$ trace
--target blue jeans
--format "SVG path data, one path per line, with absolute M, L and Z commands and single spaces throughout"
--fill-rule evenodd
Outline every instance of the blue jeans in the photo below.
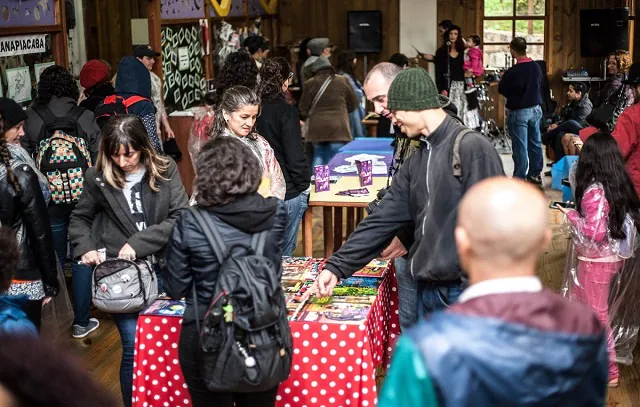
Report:
M 326 165 L 338 152 L 346 143 L 342 142 L 324 142 L 320 143 L 313 143 L 314 148 L 314 152 L 313 167 L 320 165 Z
M 73 324 L 85 327 L 88 325 L 90 316 L 92 274 L 92 268 L 88 266 L 79 264 L 73 260 L 71 261 L 72 281 L 72 303 L 74 314 L 74 320 Z M 51 217 L 50 221 L 55 252 L 62 267 L 64 270 L 68 249 L 68 237 L 69 215 L 62 217 Z
M 299 228 L 302 218 L 308 206 L 309 193 L 308 191 L 304 191 L 297 197 L 284 201 L 287 209 L 288 217 L 287 226 L 286 226 L 284 243 L 282 256 L 292 256 L 296 248 Z
M 458 297 L 464 289 L 462 281 L 452 283 L 438 284 L 421 282 L 417 282 L 417 292 L 418 296 L 417 307 L 417 312 L 418 318 L 422 319 L 434 312 L 448 307 L 457 301 Z
M 417 321 L 417 286 L 416 282 L 411 274 L 407 259 L 406 257 L 399 257 L 394 260 L 398 290 L 398 301 L 400 326 L 403 331 L 415 325 Z
M 528 108 L 509 111 L 508 120 L 508 128 L 512 141 L 514 168 L 514 177 L 523 179 L 527 177 L 539 176 L 543 169 L 543 160 L 541 140 L 540 123 L 542 116 L 542 109 L 538 106 Z
M 114 320 L 120 335 L 122 347 L 122 356 L 120 370 L 120 383 L 123 400 L 125 407 L 130 407 L 132 403 L 133 369 L 135 340 L 138 315 L 136 312 L 135 314 L 111 314 Z

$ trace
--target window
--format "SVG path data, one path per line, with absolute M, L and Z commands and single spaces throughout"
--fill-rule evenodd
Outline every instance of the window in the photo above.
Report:
M 527 53 L 534 60 L 544 60 L 545 47 L 546 0 L 484 0 L 483 39 L 484 65 L 490 69 L 504 68 L 509 60 L 509 43 L 515 37 L 524 37 L 527 41 Z

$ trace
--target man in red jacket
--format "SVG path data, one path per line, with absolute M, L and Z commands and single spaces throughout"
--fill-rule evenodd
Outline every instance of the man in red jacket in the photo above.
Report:
M 612 134 L 619 146 L 624 159 L 626 163 L 626 168 L 634 184 L 636 190 L 640 195 L 640 147 L 639 143 L 640 133 L 640 63 L 634 63 L 630 69 L 628 79 L 622 82 L 632 87 L 634 95 L 634 104 L 623 111 L 618 120 L 615 128 Z

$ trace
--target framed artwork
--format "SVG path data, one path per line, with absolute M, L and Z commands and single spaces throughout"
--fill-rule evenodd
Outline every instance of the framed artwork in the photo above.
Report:
M 20 67 L 6 70 L 7 84 L 7 97 L 13 99 L 18 103 L 29 101 L 31 100 L 31 92 L 32 88 L 31 77 L 29 67 Z
M 34 64 L 35 76 L 36 80 L 36 84 L 39 83 L 40 76 L 43 71 L 47 68 L 55 65 L 55 62 L 48 62 L 46 63 Z

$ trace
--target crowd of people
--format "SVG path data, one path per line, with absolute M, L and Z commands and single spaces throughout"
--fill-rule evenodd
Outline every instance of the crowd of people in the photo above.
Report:
M 66 294 L 62 270 L 71 269 L 72 337 L 80 340 L 100 328 L 98 319 L 91 318 L 92 291 L 97 289 L 94 272 L 114 259 L 148 264 L 159 294 L 187 301 L 179 344 L 180 365 L 194 406 L 275 406 L 279 385 L 213 392 L 202 372 L 202 338 L 212 332 L 199 326 L 216 298 L 216 285 L 231 265 L 210 242 L 212 231 L 232 249 L 224 255 L 245 256 L 237 247 L 253 247 L 256 235 L 264 238 L 257 252 L 280 280 L 282 256 L 294 255 L 300 223 L 308 205 L 312 166 L 326 165 L 345 144 L 366 133 L 362 123 L 367 100 L 380 117 L 378 134 L 394 136 L 394 173 L 390 185 L 370 213 L 322 268 L 311 291 L 319 297 L 331 296 L 336 285 L 376 258 L 393 259 L 399 294 L 399 314 L 402 333 L 380 396 L 380 406 L 423 406 L 604 405 L 607 387 L 620 383 L 610 305 L 611 287 L 634 255 L 636 228 L 640 223 L 640 172 L 636 104 L 640 99 L 640 65 L 632 65 L 621 50 L 609 56 L 609 80 L 596 98 L 582 82 L 569 85 L 568 102 L 556 119 L 544 123 L 541 84 L 546 73 L 527 56 L 527 42 L 518 36 L 509 45 L 516 64 L 503 75 L 498 91 L 507 98 L 509 133 L 513 142 L 514 179 L 506 178 L 502 158 L 480 128 L 476 82 L 483 74 L 482 40 L 476 34 L 463 38 L 462 29 L 449 21 L 440 22 L 443 44 L 434 54 L 419 54 L 423 60 L 435 63 L 435 80 L 401 53 L 373 67 L 360 83 L 355 54 L 347 50 L 338 53 L 336 68 L 330 60 L 334 47 L 328 38 L 313 38 L 301 44 L 301 59 L 294 69 L 285 58 L 267 58 L 270 46 L 262 37 L 246 40 L 244 49 L 228 56 L 195 119 L 189 137 L 189 151 L 196 174 L 192 196 L 186 194 L 178 169 L 162 142 L 176 137 L 166 117 L 161 80 L 151 72 L 157 52 L 143 45 L 121 60 L 115 79 L 105 61 L 89 60 L 80 73 L 81 92 L 71 74 L 61 66 L 48 67 L 40 76 L 35 103 L 25 111 L 11 99 L 0 97 L 0 259 L 0 396 L 18 405 L 42 405 L 42 397 L 50 397 L 50 405 L 113 405 L 113 401 L 61 353 L 42 367 L 33 363 L 39 352 L 51 352 L 48 344 L 37 344 L 44 305 Z M 544 166 L 543 143 L 554 161 L 581 150 L 571 178 L 576 209 L 564 209 L 577 258 L 576 281 L 563 296 L 545 289 L 536 274 L 537 259 L 551 239 L 548 203 L 539 189 Z M 140 310 L 127 307 L 125 312 L 110 312 L 121 338 L 120 387 L 125 406 L 131 406 L 136 326 Z M 289 88 L 295 75 L 303 79 L 299 104 L 293 105 Z M 15 338 L 33 343 L 34 354 L 19 353 Z M 607 103 L 615 107 L 609 117 L 594 112 Z M 39 386 L 42 394 L 30 394 L 26 385 Z M 244 355 L 247 369 L 257 361 Z M 41 369 L 53 376 L 43 383 Z

